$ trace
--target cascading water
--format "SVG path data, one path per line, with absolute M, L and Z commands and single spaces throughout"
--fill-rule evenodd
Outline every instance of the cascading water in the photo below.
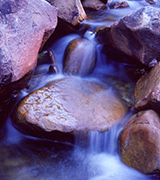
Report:
M 77 135 L 75 145 L 68 143 L 60 143 L 60 142 L 32 137 L 28 135 L 20 133 L 12 124 L 9 115 L 5 124 L 0 132 L 0 180 L 77 180 L 138 180 L 136 179 L 147 180 L 156 179 L 156 177 L 144 175 L 133 169 L 123 164 L 119 156 L 118 141 L 119 134 L 133 113 L 134 112 L 130 112 L 121 119 L 110 130 L 103 132 L 92 131 L 88 132 L 88 141 L 87 146 L 83 145 L 83 137 Z M 106 56 L 103 52 L 103 45 L 96 44 L 95 33 L 91 31 L 98 26 L 103 24 L 104 19 L 102 18 L 101 22 L 95 23 L 95 21 L 85 21 L 81 24 L 92 24 L 91 28 L 82 36 L 78 34 L 73 34 L 63 37 L 57 41 L 50 47 L 57 61 L 56 64 L 59 70 L 59 74 L 49 74 L 48 71 L 50 64 L 39 65 L 29 84 L 28 88 L 21 91 L 20 95 L 18 95 L 19 99 L 27 95 L 31 92 L 43 86 L 49 82 L 68 76 L 63 73 L 63 60 L 65 51 L 68 44 L 75 39 L 83 38 L 88 40 L 91 44 L 85 49 L 89 49 L 83 57 L 81 67 L 78 76 L 83 72 L 83 70 L 87 65 L 88 56 L 95 50 L 97 59 L 95 68 L 91 75 L 83 78 L 86 78 L 91 81 L 95 81 L 102 84 L 106 82 L 112 85 L 112 79 L 119 78 L 116 82 L 121 83 L 125 80 L 125 84 L 130 83 L 130 87 L 134 84 L 127 78 L 124 64 L 108 60 Z M 136 1 L 128 1 L 131 6 L 131 10 L 138 8 Z M 124 12 L 128 13 L 129 9 Z M 123 91 L 121 95 L 125 95 Z M 104 15 L 100 14 L 101 17 Z

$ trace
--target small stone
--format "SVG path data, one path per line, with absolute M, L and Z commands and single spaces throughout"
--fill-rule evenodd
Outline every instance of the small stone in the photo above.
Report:
M 57 64 L 57 62 L 53 53 L 52 50 L 48 50 L 49 55 L 51 59 L 51 62 L 55 64 L 56 62 Z
M 49 70 L 48 73 L 51 74 L 57 74 L 59 72 L 57 67 L 56 66 L 52 64 L 52 65 L 49 66 Z
M 106 6 L 102 1 L 98 0 L 84 0 L 83 3 L 83 7 L 87 9 L 98 10 L 96 11 L 100 10 L 104 10 L 106 7 Z
M 149 69 L 150 68 L 151 68 L 155 66 L 158 62 L 155 58 L 148 64 Z
M 129 4 L 127 2 L 123 1 L 121 2 L 117 2 L 111 5 L 112 10 L 113 9 L 124 8 L 129 7 Z

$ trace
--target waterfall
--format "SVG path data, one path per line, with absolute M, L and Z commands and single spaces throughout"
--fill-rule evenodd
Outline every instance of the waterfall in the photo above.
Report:
M 130 118 L 133 114 L 133 112 L 131 112 L 127 114 L 115 124 L 112 128 L 107 131 L 103 132 L 93 131 L 89 131 L 88 135 L 89 145 L 89 149 L 91 153 L 103 153 L 101 152 L 107 153 L 113 155 L 117 155 L 118 153 L 118 138 L 120 133 L 124 127 L 127 123 Z

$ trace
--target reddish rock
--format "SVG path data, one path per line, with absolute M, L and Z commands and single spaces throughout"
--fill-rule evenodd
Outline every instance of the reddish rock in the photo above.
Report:
M 86 39 L 80 38 L 79 38 L 70 42 L 67 47 L 65 51 L 63 62 L 63 69 L 65 73 L 75 75 L 85 76 L 90 75 L 93 71 L 96 64 L 96 50 L 94 42 Z
M 135 105 L 135 109 L 138 110 L 143 110 L 148 109 L 150 108 L 156 110 L 159 114 L 160 110 L 160 62 L 154 66 L 148 74 L 144 75 L 140 78 L 136 84 L 134 92 Z
M 0 65 L 0 85 L 1 87 L 5 85 L 18 80 L 22 78 L 27 73 L 35 68 L 37 61 L 38 52 L 41 47 L 54 30 L 56 26 L 57 22 L 57 10 L 47 2 L 42 0 L 37 1 L 31 0 L 23 0 L 19 1 L 15 0 L 6 0 L 4 1 L 0 1 L 0 10 L 1 14 L 0 19 L 0 60 L 1 58 Z
M 102 10 L 106 8 L 106 6 L 102 1 L 98 0 L 84 0 L 83 3 L 83 7 L 87 9 L 98 10 Z
M 104 87 L 94 82 L 88 81 L 81 78 L 71 77 L 73 78 L 66 78 L 54 81 L 48 84 L 44 87 L 35 91 L 22 100 L 13 113 L 12 118 L 17 127 L 22 130 L 26 131 L 30 134 L 38 136 L 46 136 L 53 139 L 61 140 L 63 133 L 66 138 L 69 133 L 72 137 L 74 132 L 83 132 L 84 135 L 88 130 L 104 131 L 110 129 L 117 121 L 120 118 L 125 114 L 127 109 L 123 102 L 111 89 L 108 85 Z
M 111 8 L 113 9 L 124 8 L 129 7 L 129 4 L 127 2 L 123 1 L 120 1 L 116 2 L 110 5 Z
M 58 17 L 64 20 L 69 23 L 74 24 L 72 25 L 76 25 L 82 21 L 86 18 L 86 14 L 84 10 L 80 0 L 66 0 L 68 1 L 64 0 L 46 0 L 54 6 L 57 7 L 58 11 Z
M 160 21 L 160 11 L 150 6 L 147 6 L 123 18 L 116 22 L 111 26 L 110 33 L 109 37 L 110 37 L 111 44 L 117 49 L 146 65 L 147 65 L 154 59 L 158 59 L 156 60 L 160 61 L 160 25 L 159 27 Z
M 120 154 L 123 162 L 127 165 L 138 170 L 139 171 L 145 174 L 149 174 L 155 172 L 160 172 L 160 121 L 159 116 L 152 110 L 148 110 L 146 111 L 140 112 L 132 117 L 120 135 L 119 139 L 120 147 Z

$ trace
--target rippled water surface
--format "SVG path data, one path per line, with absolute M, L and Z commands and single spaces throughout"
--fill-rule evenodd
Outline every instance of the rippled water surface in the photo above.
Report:
M 59 74 L 48 74 L 49 64 L 43 64 L 39 65 L 27 88 L 23 90 L 17 95 L 13 95 L 13 99 L 17 99 L 14 103 L 8 102 L 8 106 L 5 107 L 3 114 L 6 120 L 0 131 L 0 180 L 144 180 L 159 179 L 154 176 L 150 176 L 144 175 L 133 169 L 124 165 L 120 158 L 119 153 L 118 138 L 119 134 L 133 113 L 132 111 L 133 99 L 132 95 L 135 83 L 127 74 L 127 70 L 128 65 L 124 63 L 115 62 L 107 58 L 106 54 L 103 51 L 103 45 L 96 44 L 96 49 L 97 61 L 94 73 L 86 78 L 92 81 L 97 81 L 103 83 L 107 82 L 108 83 L 119 91 L 120 96 L 128 103 L 130 112 L 118 123 L 108 131 L 103 133 L 97 132 L 89 132 L 87 139 L 87 146 L 83 146 L 83 139 L 77 135 L 75 144 L 57 142 L 44 139 L 40 139 L 25 135 L 15 129 L 9 116 L 10 110 L 12 110 L 16 102 L 20 99 L 36 89 L 41 87 L 50 82 L 64 77 L 62 65 L 63 57 L 64 52 L 69 42 L 82 36 L 78 34 L 71 34 L 60 39 L 53 44 L 50 48 L 54 54 L 57 61 L 57 66 L 59 70 Z M 108 9 L 97 13 L 93 12 L 88 12 L 88 19 L 81 23 L 81 25 L 90 25 L 90 28 L 84 33 L 83 37 L 94 43 L 95 32 L 91 31 L 101 26 L 108 26 L 125 15 L 136 10 L 144 5 L 142 1 L 131 1 L 127 1 L 131 8 L 113 10 L 108 8 Z

